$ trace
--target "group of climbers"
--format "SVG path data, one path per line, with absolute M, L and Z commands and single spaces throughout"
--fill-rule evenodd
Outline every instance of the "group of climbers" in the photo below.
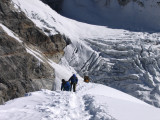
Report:
M 66 81 L 63 79 L 62 78 L 61 91 L 72 91 L 73 88 L 73 92 L 76 92 L 76 86 L 78 82 L 78 79 L 76 75 L 74 74 L 73 74 L 68 81 Z M 89 83 L 90 81 L 90 80 L 89 76 L 84 76 L 84 82 Z
M 63 79 L 62 78 L 61 91 L 71 91 L 73 87 L 73 92 L 76 92 L 76 86 L 78 82 L 78 79 L 76 75 L 74 74 L 73 74 L 68 81 L 66 81 Z

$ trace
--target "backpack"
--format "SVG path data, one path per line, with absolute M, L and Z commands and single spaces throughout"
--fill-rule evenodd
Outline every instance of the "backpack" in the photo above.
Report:
M 84 76 L 84 82 L 89 83 L 90 81 L 90 80 L 89 76 Z
M 76 83 L 77 85 L 78 79 L 74 74 L 70 79 L 71 83 Z
M 71 87 L 70 82 L 68 80 L 64 85 L 64 90 L 66 91 L 70 91 Z

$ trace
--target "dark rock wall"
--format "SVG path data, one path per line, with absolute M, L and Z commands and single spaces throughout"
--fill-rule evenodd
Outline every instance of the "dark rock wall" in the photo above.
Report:
M 44 53 L 49 54 L 50 54 L 62 51 L 61 52 L 63 53 L 63 49 L 66 45 L 65 41 L 63 40 L 60 41 L 62 42 L 57 41 L 59 40 L 55 40 L 55 42 L 52 42 L 50 38 L 46 35 L 37 27 L 34 24 L 31 20 L 27 18 L 23 12 L 19 12 L 14 9 L 13 5 L 10 4 L 10 0 L 1 0 L 0 3 L 0 22 L 1 22 L 10 29 L 20 36 L 20 37 L 24 38 L 24 41 L 32 44 L 39 47 Z M 58 42 L 59 42 L 59 43 L 55 43 Z M 56 45 L 58 44 L 58 46 Z
M 127 5 L 128 3 L 132 1 L 136 3 L 142 7 L 144 7 L 144 3 L 140 0 L 118 0 L 119 4 L 123 6 Z M 109 1 L 111 0 L 106 0 Z
M 50 86 L 50 84 L 52 85 L 55 77 L 54 74 L 54 70 L 48 65 L 43 63 L 38 60 L 33 56 L 28 53 L 27 52 L 24 46 L 13 38 L 9 36 L 0 28 L 0 76 L 0 103 L 7 100 L 22 96 L 27 92 L 38 90 L 45 88 L 52 89 L 52 86 Z M 47 81 L 48 79 L 49 83 L 43 84 L 43 82 Z
M 10 0 L 1 0 L 0 3 L 0 23 L 4 24 L 7 27 L 18 35 L 23 42 L 24 43 L 19 43 L 18 41 L 11 37 L 0 27 L 0 104 L 8 100 L 22 96 L 24 96 L 26 92 L 34 91 L 42 89 L 51 89 L 55 79 L 54 69 L 46 63 L 44 63 L 40 61 L 26 51 L 25 45 L 28 45 L 34 47 L 40 51 L 42 52 L 42 54 L 48 58 L 50 58 L 54 61 L 58 63 L 61 57 L 63 56 L 64 52 L 63 50 L 66 45 L 66 43 L 61 35 L 57 35 L 48 37 L 48 36 L 43 33 L 42 30 L 35 26 L 33 22 L 27 18 L 23 12 L 16 11 L 16 10 L 12 5 Z

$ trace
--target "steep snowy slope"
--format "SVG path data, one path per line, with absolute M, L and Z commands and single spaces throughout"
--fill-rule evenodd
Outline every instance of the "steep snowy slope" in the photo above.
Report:
M 160 31 L 160 12 L 159 14 L 160 8 L 160 0 L 64 0 L 62 7 L 62 9 L 61 14 L 67 17 L 78 20 L 79 21 L 88 23 L 92 24 L 101 25 L 107 26 L 113 28 L 120 28 L 129 30 L 144 31 Z
M 80 83 L 77 88 L 78 90 L 76 93 L 68 92 L 53 91 L 45 90 L 40 91 L 26 94 L 26 97 L 19 98 L 8 102 L 4 105 L 0 105 L 0 120 L 22 120 L 20 119 L 27 120 L 158 120 L 160 119 L 159 112 L 160 114 L 160 109 L 156 108 L 128 95 L 111 88 L 101 85 L 89 83 L 89 84 L 84 83 Z

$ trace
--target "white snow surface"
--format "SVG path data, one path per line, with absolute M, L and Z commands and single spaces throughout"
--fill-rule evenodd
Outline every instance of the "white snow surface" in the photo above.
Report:
M 0 25 L 7 34 L 12 37 L 20 43 L 22 43 L 22 40 L 21 40 L 17 37 L 15 33 L 2 24 L 0 22 Z
M 158 120 L 160 119 L 159 112 L 160 114 L 160 109 L 156 108 L 145 103 L 131 96 L 114 89 L 110 88 L 106 86 L 97 84 L 89 83 L 84 83 L 80 81 L 77 87 L 77 93 L 62 91 L 55 91 L 43 90 L 26 94 L 25 97 L 18 98 L 10 101 L 5 104 L 0 106 L 0 120 L 55 120 Z
M 27 46 L 26 45 L 26 49 L 28 53 L 29 53 L 38 59 L 39 61 L 44 63 L 45 62 L 41 59 L 42 57 L 42 55 L 41 55 L 37 52 L 33 50 Z

